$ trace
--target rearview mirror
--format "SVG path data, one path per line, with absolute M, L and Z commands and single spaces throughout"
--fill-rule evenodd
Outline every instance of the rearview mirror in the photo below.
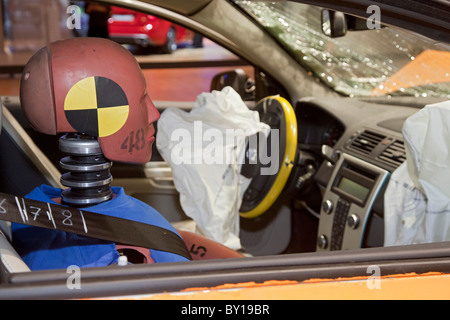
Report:
M 366 19 L 342 13 L 342 12 L 324 9 L 321 12 L 321 28 L 323 33 L 327 36 L 333 38 L 341 37 L 346 35 L 347 31 L 356 31 L 376 29 L 385 27 L 375 20 L 375 24 L 372 22 L 370 22 Z
M 332 38 L 341 37 L 345 35 L 347 31 L 347 24 L 345 14 L 341 12 L 323 9 L 321 12 L 321 22 L 322 32 L 327 36 Z

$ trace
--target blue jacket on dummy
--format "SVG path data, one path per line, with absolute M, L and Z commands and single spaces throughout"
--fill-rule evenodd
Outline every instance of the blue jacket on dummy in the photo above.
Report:
M 118 262 L 119 254 L 114 243 L 56 230 L 35 227 L 13 223 L 12 227 L 14 247 L 31 270 L 59 269 L 66 268 L 72 264 L 81 267 L 90 267 L 107 266 Z M 157 211 L 143 202 L 125 194 L 122 187 L 111 187 L 115 197 L 111 200 L 92 206 L 85 209 L 93 212 L 140 222 L 165 228 L 179 235 L 173 226 Z M 30 192 L 25 198 L 52 203 L 56 203 L 52 199 L 60 197 L 63 190 L 43 185 Z M 188 261 L 187 259 L 176 254 L 152 249 L 150 255 L 154 262 L 167 262 Z

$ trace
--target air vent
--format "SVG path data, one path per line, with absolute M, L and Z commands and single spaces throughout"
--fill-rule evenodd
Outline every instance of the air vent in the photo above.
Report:
M 403 141 L 397 140 L 396 140 L 391 144 L 382 152 L 378 158 L 378 159 L 391 165 L 392 166 L 397 167 L 403 163 L 406 159 L 405 149 Z
M 354 139 L 347 148 L 361 152 L 365 154 L 370 154 L 375 147 L 384 139 L 387 137 L 385 136 L 371 131 L 365 130 L 355 138 Z

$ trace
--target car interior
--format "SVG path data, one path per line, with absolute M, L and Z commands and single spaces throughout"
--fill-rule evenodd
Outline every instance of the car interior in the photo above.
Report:
M 282 278 L 294 277 L 295 269 L 288 266 L 305 265 L 303 277 L 314 276 L 352 275 L 365 273 L 367 262 L 385 260 L 387 272 L 406 270 L 417 270 L 418 263 L 408 267 L 407 260 L 435 259 L 436 271 L 448 271 L 448 247 L 445 243 L 425 245 L 408 249 L 400 247 L 384 248 L 384 196 L 390 176 L 407 158 L 402 130 L 405 120 L 426 105 L 442 101 L 449 98 L 423 97 L 399 97 L 357 98 L 341 96 L 337 94 L 302 96 L 282 79 L 282 83 L 263 68 L 257 59 L 248 62 L 253 68 L 254 74 L 246 74 L 239 66 L 219 73 L 211 81 L 211 90 L 221 90 L 229 85 L 238 92 L 250 110 L 257 111 L 262 122 L 281 131 L 277 143 L 281 146 L 288 144 L 290 122 L 294 121 L 297 129 L 293 155 L 286 161 L 286 148 L 280 148 L 280 167 L 289 166 L 288 176 L 282 181 L 277 180 L 278 171 L 270 176 L 260 176 L 253 167 L 251 184 L 244 194 L 239 219 L 242 258 L 216 259 L 181 266 L 187 279 L 183 286 L 195 285 L 200 280 L 196 270 L 203 270 L 204 283 L 214 284 L 213 278 L 218 274 L 224 279 L 236 281 L 247 279 L 234 273 L 238 268 L 253 274 L 255 281 L 267 279 L 275 276 L 275 266 L 284 268 Z M 61 135 L 51 136 L 35 131 L 25 117 L 18 97 L 5 96 L 1 98 L 0 171 L 0 192 L 22 197 L 42 183 L 62 189 L 60 161 L 64 156 L 58 148 L 58 141 Z M 152 160 L 144 165 L 114 163 L 110 170 L 113 177 L 112 185 L 122 186 L 128 194 L 152 206 L 177 228 L 193 220 L 183 211 L 170 166 L 163 158 L 154 143 Z M 0 221 L 1 232 L 0 239 L 1 272 L 0 285 L 10 286 L 9 295 L 16 289 L 20 298 L 20 287 L 14 287 L 15 283 L 43 285 L 66 279 L 64 270 L 38 272 L 35 277 L 15 251 L 8 222 Z M 121 281 L 126 281 L 143 292 L 176 289 L 181 287 L 173 283 L 180 278 L 176 263 L 165 266 L 134 266 Z M 86 295 L 103 295 L 112 284 L 106 283 L 118 275 L 119 269 L 99 269 L 86 271 L 85 276 L 89 279 L 102 279 L 101 289 L 95 289 L 93 280 Z M 261 213 L 251 217 L 245 217 L 245 211 L 251 211 L 274 192 L 274 185 L 278 185 L 279 193 Z M 138 284 L 140 275 L 154 275 L 164 280 L 158 285 L 142 287 Z M 288 106 L 265 107 L 266 98 L 275 96 L 286 99 Z M 61 289 L 52 289 L 49 284 L 47 296 L 72 297 Z M 162 115 L 173 104 L 163 101 L 153 101 Z M 201 252 L 188 246 L 193 257 Z M 188 111 L 193 108 L 187 102 L 182 105 Z M 386 265 L 394 264 L 394 260 L 400 261 L 391 270 Z M 286 108 L 291 108 L 293 114 L 287 115 Z M 316 92 L 320 92 L 322 84 L 317 84 Z M 224 44 L 220 37 L 211 38 Z M 175 22 L 182 24 L 187 17 Z M 212 33 L 209 29 L 205 34 L 211 37 Z M 248 261 L 239 264 L 236 260 Z M 186 27 L 196 26 L 194 22 Z

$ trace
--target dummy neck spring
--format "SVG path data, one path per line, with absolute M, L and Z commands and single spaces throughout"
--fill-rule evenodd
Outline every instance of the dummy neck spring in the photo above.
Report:
M 108 160 L 103 156 L 98 140 L 90 136 L 78 134 L 66 134 L 59 139 L 59 147 L 60 151 L 68 156 L 60 159 L 60 167 L 68 172 L 64 173 L 61 178 L 61 183 L 68 188 L 62 192 L 62 201 L 66 204 L 77 207 L 90 206 L 112 199 L 112 192 L 110 186 L 112 179 L 110 172 L 112 162 Z

